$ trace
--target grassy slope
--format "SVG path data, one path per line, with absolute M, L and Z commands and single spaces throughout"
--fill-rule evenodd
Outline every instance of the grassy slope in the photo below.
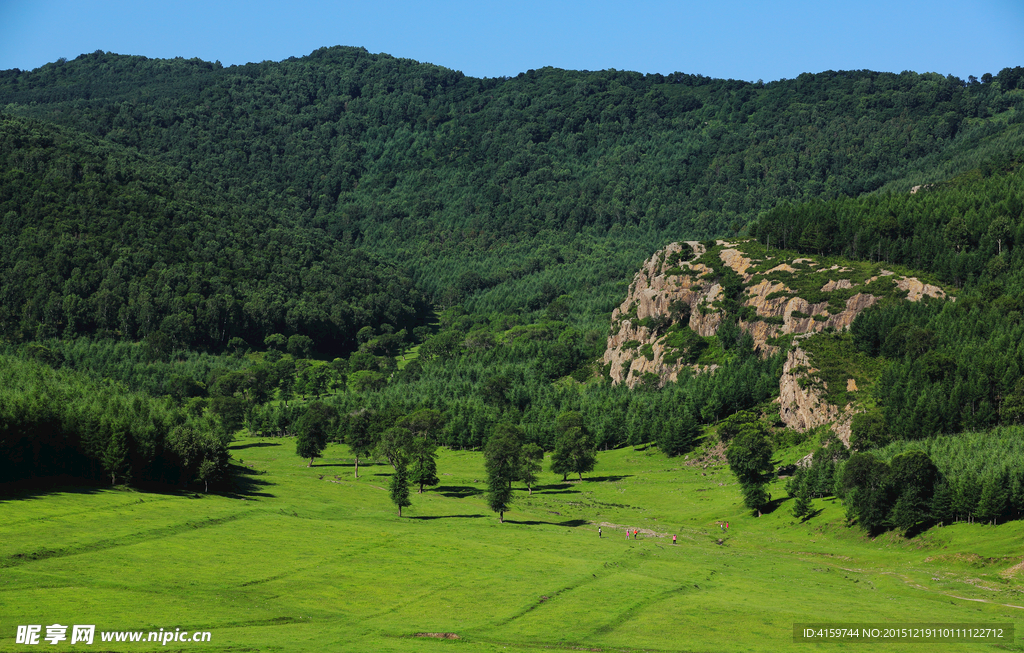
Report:
M 1020 584 L 998 574 L 1020 561 L 1024 521 L 998 526 L 960 525 L 933 530 L 909 542 L 886 536 L 873 541 L 842 525 L 842 508 L 827 501 L 814 502 L 823 512 L 805 525 L 792 526 L 788 503 L 759 519 L 743 514 L 733 476 L 725 468 L 694 469 L 655 453 L 625 449 L 600 454 L 597 471 L 585 482 L 565 484 L 546 471 L 532 499 L 523 493 L 503 526 L 487 509 L 482 496 L 484 473 L 479 453 L 443 451 L 438 465 L 443 485 L 413 498 L 414 505 L 398 519 L 385 491 L 391 469 L 384 465 L 362 466 L 363 476 L 354 481 L 346 447 L 333 445 L 311 470 L 295 456 L 293 440 L 251 439 L 236 442 L 233 454 L 262 474 L 252 474 L 246 493 L 202 496 L 140 493 L 107 489 L 20 496 L 0 501 L 0 651 L 18 650 L 13 637 L 18 624 L 95 623 L 99 630 L 176 628 L 213 631 L 212 644 L 177 646 L 204 650 L 503 651 L 582 646 L 611 650 L 712 651 L 812 650 L 825 646 L 792 643 L 793 622 L 1016 622 L 1021 629 L 1024 611 Z M 604 526 L 604 539 L 596 537 L 600 521 L 679 535 L 678 546 L 665 536 L 626 541 L 621 527 Z M 410 637 L 419 632 L 455 632 L 459 642 Z M 114 650 L 152 650 L 153 644 L 116 644 Z M 946 644 L 916 646 L 921 651 L 956 649 Z M 872 651 L 902 650 L 900 645 L 873 644 Z M 732 529 L 724 535 L 714 523 L 729 519 Z M 771 489 L 776 498 L 786 495 L 780 483 Z

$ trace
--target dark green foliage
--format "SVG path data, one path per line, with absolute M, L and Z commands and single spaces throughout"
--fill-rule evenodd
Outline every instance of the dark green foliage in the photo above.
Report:
M 395 504 L 398 509 L 398 516 L 401 517 L 402 512 L 402 508 L 411 505 L 409 486 L 408 463 L 404 458 L 400 457 L 395 460 L 394 472 L 392 475 L 389 486 L 389 494 L 391 501 Z
M 876 533 L 885 529 L 889 523 L 889 514 L 894 501 L 894 489 L 889 482 L 889 466 L 883 461 L 877 459 L 870 453 L 854 453 L 845 465 L 841 482 L 848 515 L 856 520 L 869 532 Z
M 542 468 L 542 463 L 544 456 L 544 451 L 540 446 L 534 443 L 528 443 L 522 447 L 522 457 L 520 463 L 520 473 L 519 480 L 523 482 L 527 487 L 531 496 L 533 486 L 538 479 L 538 475 Z
M 849 458 L 850 453 L 839 438 L 831 438 L 827 445 L 816 450 L 813 455 L 809 464 L 798 469 L 786 486 L 790 496 L 799 496 L 803 493 L 809 498 L 830 496 L 834 494 L 841 478 L 842 463 Z
M 328 441 L 336 427 L 338 417 L 337 412 L 333 407 L 320 402 L 313 402 L 307 406 L 296 425 L 297 436 L 296 445 L 296 453 L 301 458 L 309 458 L 308 466 L 312 466 L 314 459 L 320 456 Z
M 108 143 L 52 126 L 2 115 L 0 124 L 0 209 L 3 231 L 12 237 L 0 243 L 0 284 L 12 290 L 0 297 L 0 335 L 17 340 L 95 335 L 144 340 L 153 356 L 162 359 L 175 347 L 222 349 L 231 341 L 239 351 L 276 333 L 314 340 L 322 351 L 350 350 L 358 326 L 371 322 L 415 322 L 425 306 L 406 275 L 283 215 L 270 216 L 256 204 L 235 203 L 217 189 L 197 180 L 189 182 L 181 171 Z M 305 356 L 309 347 L 298 346 Z
M 805 489 L 801 487 L 801 489 L 797 491 L 796 500 L 793 506 L 792 511 L 793 516 L 804 521 L 812 511 L 813 507 L 810 496 L 810 493 Z
M 742 489 L 745 506 L 760 513 L 760 509 L 769 501 L 765 487 L 771 478 L 774 468 L 771 463 L 772 453 L 770 443 L 763 428 L 756 423 L 746 425 L 733 438 L 726 451 L 726 455 L 730 468 L 738 479 Z
M 886 427 L 884 416 L 880 411 L 875 410 L 856 414 L 851 421 L 851 431 L 850 444 L 852 448 L 858 451 L 862 451 L 883 446 L 891 440 Z
M 484 458 L 488 489 L 486 495 L 488 506 L 495 512 L 499 513 L 499 520 L 503 522 L 503 516 L 512 503 L 512 482 L 521 476 L 522 446 L 522 432 L 514 426 L 502 423 L 496 426 L 487 441 L 484 451 Z
M 649 75 L 619 71 L 581 72 L 546 68 L 509 79 L 472 79 L 453 70 L 337 46 L 285 61 L 223 68 L 203 62 L 95 54 L 4 77 L 0 84 L 0 106 L 39 118 L 58 121 L 161 158 L 226 186 L 238 202 L 264 201 L 318 221 L 340 239 L 377 242 L 393 233 L 421 237 L 421 220 L 436 220 L 459 232 L 484 229 L 485 238 L 504 237 L 501 222 L 530 233 L 556 226 L 609 228 L 643 221 L 681 233 L 719 233 L 783 199 L 856 196 L 895 177 L 898 166 L 947 149 L 971 121 L 1010 108 L 996 85 L 966 86 L 961 80 L 929 74 L 832 71 L 762 85 L 683 74 Z M 491 283 L 484 275 L 464 273 L 442 282 L 457 293 L 472 293 Z M 802 228 L 796 237 L 812 247 L 829 235 Z M 480 237 L 466 233 L 445 248 Z
M 718 434 L 721 441 L 728 445 L 734 437 L 746 428 L 750 427 L 758 422 L 758 418 L 757 414 L 751 411 L 742 410 L 734 413 L 721 421 L 718 430 Z
M 581 413 L 574 411 L 569 411 L 559 415 L 556 421 L 556 433 L 555 444 L 551 462 L 551 471 L 564 477 L 571 473 L 576 473 L 581 481 L 582 474 L 593 470 L 596 464 L 596 448 L 593 435 L 586 425 Z
M 408 454 L 413 444 L 413 436 L 408 430 L 397 426 L 392 426 L 382 431 L 377 441 L 375 452 L 377 456 L 385 459 L 397 470 L 399 463 L 408 464 Z M 380 420 L 382 426 L 387 423 L 386 418 Z
M 920 449 L 911 449 L 894 456 L 888 463 L 871 453 L 854 453 L 844 465 L 839 484 L 849 517 L 856 519 L 869 532 L 878 533 L 891 527 L 905 533 L 922 523 L 929 523 L 933 519 L 945 519 L 949 504 L 945 498 L 936 499 L 934 495 L 938 487 L 945 487 L 937 467 L 927 453 Z
M 692 449 L 695 441 L 700 434 L 700 428 L 688 406 L 678 417 L 673 416 L 657 425 L 658 432 L 657 443 L 662 452 L 671 457 L 683 454 Z
M 707 341 L 689 328 L 682 321 L 671 326 L 662 340 L 666 352 L 662 360 L 667 364 L 673 364 L 680 361 L 684 364 L 693 364 L 697 362 L 701 355 L 707 348 Z
M 127 482 L 130 478 L 130 470 L 127 434 L 121 429 L 116 429 L 111 433 L 108 445 L 103 452 L 102 459 L 103 469 L 111 475 L 111 485 L 116 484 L 117 477 L 122 477 Z
M 209 482 L 216 480 L 224 475 L 228 466 L 228 456 L 222 441 L 212 433 L 205 432 L 190 424 L 183 424 L 175 427 L 167 437 L 166 442 L 167 448 L 178 456 L 181 467 L 181 479 L 183 484 L 193 481 L 201 481 L 208 492 Z
M 437 474 L 437 445 L 430 439 L 421 436 L 415 438 L 410 446 L 409 455 L 411 466 L 409 474 L 409 483 L 419 485 L 419 493 L 423 492 L 423 487 L 437 485 L 440 481 Z
M 0 335 L 38 365 L 60 368 L 49 381 L 9 387 L 1 470 L 30 475 L 70 473 L 92 478 L 191 483 L 224 474 L 224 440 L 238 428 L 276 436 L 307 431 L 312 397 L 337 410 L 356 459 L 377 449 L 397 470 L 418 446 L 485 447 L 501 423 L 541 449 L 554 450 L 553 468 L 581 474 L 594 449 L 655 442 L 670 456 L 689 450 L 701 424 L 721 423 L 720 438 L 756 461 L 758 420 L 735 413 L 763 405 L 776 394 L 784 358 L 760 359 L 735 321 L 757 317 L 739 305 L 743 280 L 718 258 L 714 238 L 747 230 L 767 245 L 864 260 L 856 275 L 878 275 L 895 264 L 919 268 L 957 294 L 958 302 L 906 302 L 887 276 L 868 288 L 883 300 L 855 320 L 852 336 L 811 339 L 806 345 L 831 402 L 846 405 L 845 378 L 855 377 L 871 410 L 853 423 L 855 448 L 901 447 L 905 440 L 1024 422 L 1024 285 L 1024 214 L 1018 69 L 1003 70 L 996 83 L 970 84 L 936 75 L 830 71 L 765 85 L 697 76 L 539 70 L 511 78 L 476 80 L 450 70 L 350 48 L 326 48 L 302 58 L 227 68 L 194 60 L 154 60 L 97 53 L 31 71 L 0 74 L 0 294 Z M 644 374 L 636 392 L 610 386 L 595 373 L 610 315 L 644 257 L 680 236 L 705 240 L 706 282 L 722 284 L 723 297 L 710 308 L 728 313 L 716 337 L 701 338 L 687 328 L 690 305 L 672 304 L 667 318 L 642 320 L 666 347 L 665 361 L 719 366 L 714 374 L 687 375 L 659 390 L 657 375 Z M 915 530 L 931 519 L 997 521 L 1021 514 L 1024 486 L 1016 457 L 983 474 L 930 453 L 940 472 L 929 490 L 900 481 L 905 459 L 848 462 L 829 444 L 800 476 L 808 496 L 827 496 L 851 464 L 862 472 L 847 489 L 847 506 L 868 529 Z M 821 274 L 799 265 L 799 274 L 772 273 L 800 296 L 837 312 L 854 290 L 823 293 Z M 770 460 L 745 476 L 744 497 L 750 508 L 762 506 Z M 694 254 L 687 246 L 660 261 L 669 275 Z M 395 358 L 415 340 L 420 359 L 398 372 Z M 115 408 L 83 406 L 84 386 Z M 428 299 L 438 308 L 437 325 L 428 327 Z M 636 355 L 653 359 L 651 346 L 635 342 Z M 98 378 L 115 379 L 128 389 L 104 386 Z M 432 477 L 426 457 L 416 474 Z M 523 457 L 516 478 L 530 477 Z
M 226 440 L 214 435 L 215 425 L 211 419 L 190 413 L 168 403 L 68 369 L 54 370 L 35 361 L 0 355 L 0 478 L 7 482 L 63 476 L 102 482 L 127 482 L 141 486 L 156 484 L 186 484 L 196 479 L 203 460 L 211 460 L 216 464 L 209 477 L 224 469 L 227 459 Z M 187 433 L 194 445 L 182 446 L 182 437 Z
M 947 524 L 952 522 L 954 517 L 953 494 L 947 481 L 942 480 L 938 480 L 933 491 L 932 500 L 929 510 L 931 518 L 937 523 L 941 525 Z
M 895 529 L 905 532 L 930 517 L 934 488 L 939 474 L 934 464 L 924 452 L 919 450 L 910 450 L 893 458 L 890 462 L 889 481 L 898 495 L 889 520 Z
M 346 415 L 341 419 L 341 428 L 344 435 L 344 441 L 353 453 L 355 457 L 355 477 L 358 478 L 358 470 L 359 458 L 369 456 L 374 450 L 377 444 L 377 438 L 378 434 L 373 427 L 373 414 L 365 408 L 361 408 Z

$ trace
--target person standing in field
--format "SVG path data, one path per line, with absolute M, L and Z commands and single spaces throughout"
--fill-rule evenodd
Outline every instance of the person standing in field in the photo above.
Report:
M 673 545 L 677 544 L 676 543 L 676 535 L 674 534 L 673 533 L 672 540 Z
M 598 534 L 599 532 L 599 538 L 603 537 L 602 536 L 602 529 L 599 525 Z

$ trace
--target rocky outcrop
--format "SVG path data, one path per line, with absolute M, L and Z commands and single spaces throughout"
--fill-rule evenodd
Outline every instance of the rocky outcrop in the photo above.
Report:
M 829 423 L 844 442 L 849 441 L 851 421 L 857 407 L 829 405 L 824 399 L 825 391 L 798 339 L 830 329 L 847 330 L 858 314 L 888 294 L 916 302 L 926 297 L 948 298 L 943 288 L 864 263 L 824 266 L 810 257 L 787 258 L 777 253 L 769 255 L 753 241 L 728 242 L 719 240 L 710 252 L 699 242 L 674 243 L 652 256 L 635 276 L 625 300 L 613 313 L 611 330 L 603 360 L 612 383 L 625 383 L 631 387 L 650 379 L 661 385 L 676 380 L 684 368 L 697 373 L 713 371 L 717 366 L 685 356 L 679 347 L 687 330 L 706 339 L 716 334 L 726 316 L 724 305 L 740 306 L 739 327 L 751 335 L 756 349 L 764 356 L 779 351 L 775 339 L 786 334 L 797 336 L 796 345 L 789 351 L 780 384 L 779 415 L 787 426 L 801 431 Z M 734 272 L 742 282 L 742 292 L 727 299 L 723 285 L 736 289 L 735 278 L 725 279 Z M 856 392 L 856 381 L 848 379 L 847 390 Z
M 721 276 L 731 270 L 743 281 L 743 293 L 737 299 L 742 311 L 738 322 L 741 329 L 752 336 L 755 348 L 765 356 L 778 351 L 772 340 L 787 334 L 799 335 L 848 328 L 859 313 L 879 300 L 886 293 L 903 295 L 912 302 L 925 297 L 946 297 L 942 288 L 882 269 L 867 275 L 867 264 L 833 265 L 826 268 L 810 257 L 785 258 L 778 254 L 770 256 L 753 241 L 730 242 L 718 241 L 709 255 L 702 243 L 692 241 L 671 244 L 647 260 L 634 278 L 625 301 L 613 312 L 611 329 L 603 361 L 613 382 L 635 385 L 656 375 L 659 385 L 673 381 L 687 364 L 666 341 L 666 330 L 673 324 L 680 325 L 705 338 L 715 335 L 725 316 L 721 307 L 725 299 Z
M 828 424 L 832 424 L 832 430 L 845 444 L 849 444 L 851 420 L 858 411 L 852 404 L 841 408 L 828 403 L 823 399 L 826 389 L 823 382 L 816 381 L 813 375 L 819 370 L 813 368 L 804 350 L 797 345 L 788 352 L 780 381 L 779 410 L 780 420 L 788 427 L 801 432 Z M 846 389 L 856 391 L 856 384 L 853 379 L 848 379 Z

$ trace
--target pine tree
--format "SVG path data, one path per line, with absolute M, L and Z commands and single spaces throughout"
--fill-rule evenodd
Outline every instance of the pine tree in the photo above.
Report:
M 512 500 L 511 482 L 521 475 L 520 467 L 522 458 L 521 431 L 517 427 L 507 424 L 498 424 L 491 434 L 484 449 L 485 468 L 487 473 L 488 492 L 486 496 L 489 507 L 495 512 L 499 513 L 499 521 L 503 522 L 503 513 L 508 510 Z
M 415 439 L 411 448 L 412 465 L 409 481 L 420 486 L 418 493 L 422 493 L 424 486 L 431 486 L 436 485 L 440 482 L 437 473 L 437 446 L 425 438 L 421 437 Z
M 983 522 L 995 522 L 1004 512 L 1007 501 L 1007 491 L 1003 474 L 990 474 L 984 481 L 976 513 L 979 520 Z
M 402 517 L 402 508 L 411 505 L 411 501 L 409 497 L 409 488 L 407 463 L 404 458 L 400 458 L 395 461 L 395 471 L 391 479 L 389 490 L 391 500 L 398 508 L 398 516 Z
M 700 432 L 699 426 L 687 406 L 680 417 L 668 421 L 661 432 L 658 444 L 661 451 L 671 458 L 691 450 L 694 441 Z
M 111 484 L 115 485 L 117 476 L 123 476 L 127 482 L 128 468 L 128 446 L 126 433 L 120 429 L 116 429 L 111 436 L 109 443 L 103 455 L 103 467 L 111 476 Z
M 740 483 L 746 506 L 760 515 L 760 510 L 768 501 L 766 486 L 774 469 L 771 463 L 772 449 L 762 427 L 756 423 L 745 426 L 733 439 L 726 452 L 726 456 L 730 467 Z
M 527 486 L 530 496 L 532 496 L 532 486 L 538 481 L 538 474 L 541 470 L 544 453 L 543 449 L 538 445 L 534 443 L 526 444 L 522 449 L 522 458 L 520 464 L 520 470 L 519 479 Z
M 813 506 L 809 494 L 805 486 L 798 492 L 792 513 L 794 517 L 803 520 L 811 513 Z
M 952 522 L 953 516 L 953 499 L 952 492 L 948 484 L 941 480 L 936 483 L 930 507 L 930 518 L 940 524 L 946 524 Z

